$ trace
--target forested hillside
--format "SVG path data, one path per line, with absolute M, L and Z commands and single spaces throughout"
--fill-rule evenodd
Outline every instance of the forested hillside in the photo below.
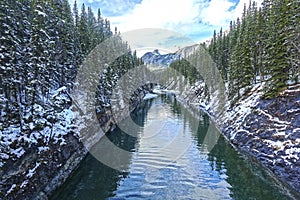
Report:
M 74 114 L 70 107 L 73 101 L 71 93 L 76 85 L 76 76 L 84 60 L 97 45 L 111 37 L 116 42 L 129 51 L 112 62 L 105 65 L 105 73 L 98 77 L 98 86 L 96 91 L 97 109 L 98 114 L 105 112 L 104 107 L 110 104 L 110 95 L 117 78 L 133 67 L 141 64 L 134 51 L 133 54 L 129 47 L 121 38 L 115 27 L 115 33 L 112 33 L 109 20 L 103 18 L 99 9 L 96 17 L 90 7 L 85 7 L 84 3 L 80 7 L 80 12 L 76 0 L 72 9 L 67 0 L 1 0 L 0 5 L 0 144 L 0 165 L 1 183 L 0 198 L 29 198 L 29 194 L 23 194 L 24 190 L 28 193 L 36 191 L 50 180 L 56 172 L 78 147 L 73 138 L 78 138 L 74 121 Z M 106 47 L 106 52 L 111 47 Z M 47 181 L 43 180 L 47 176 Z
M 82 5 L 80 17 L 78 13 L 77 3 L 74 5 L 73 14 L 67 0 L 61 1 L 49 1 L 39 0 L 35 1 L 27 0 L 19 0 L 15 1 L 3 0 L 1 3 L 0 21 L 1 43 L 0 53 L 1 59 L 0 63 L 1 75 L 0 84 L 1 110 L 1 128 L 7 128 L 13 124 L 18 125 L 21 132 L 27 131 L 26 124 L 35 120 L 35 116 L 37 105 L 51 104 L 51 92 L 63 86 L 67 87 L 69 92 L 72 87 L 78 67 L 87 54 L 98 44 L 106 38 L 112 35 L 109 21 L 103 19 L 99 10 L 96 19 L 90 7 L 86 10 L 85 5 Z
M 299 83 L 300 79 L 300 10 L 299 1 L 289 0 L 265 0 L 260 7 L 256 2 L 250 2 L 249 6 L 245 5 L 242 17 L 230 23 L 229 30 L 224 31 L 220 30 L 218 34 L 215 31 L 208 49 L 212 57 L 217 64 L 222 74 L 224 80 L 229 83 L 229 98 L 240 97 L 242 88 L 250 89 L 254 84 L 265 82 L 265 98 L 272 98 L 282 91 L 287 89 L 287 85 Z

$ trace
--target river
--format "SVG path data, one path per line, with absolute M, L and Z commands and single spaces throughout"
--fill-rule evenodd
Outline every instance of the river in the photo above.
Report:
M 96 200 L 109 199 L 113 200 L 130 199 L 156 199 L 160 200 L 175 199 L 239 199 L 243 200 L 250 199 L 262 200 L 291 199 L 278 183 L 263 169 L 256 164 L 247 159 L 234 150 L 218 131 L 207 115 L 200 112 L 191 112 L 178 103 L 174 97 L 164 95 L 158 98 L 145 101 L 131 114 L 131 118 L 140 126 L 134 133 L 127 134 L 118 127 L 112 132 L 107 134 L 107 138 L 118 148 L 122 149 L 129 154 L 125 160 L 124 168 L 120 171 L 107 166 L 90 154 L 84 159 L 79 167 L 66 182 L 54 194 L 50 199 L 55 200 Z M 106 142 L 101 140 L 92 150 L 99 153 Z M 119 160 L 112 152 L 111 159 Z

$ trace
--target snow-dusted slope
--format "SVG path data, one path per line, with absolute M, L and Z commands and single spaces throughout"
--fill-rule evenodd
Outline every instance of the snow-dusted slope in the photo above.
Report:
M 249 154 L 255 158 L 263 165 L 271 171 L 280 179 L 284 182 L 288 183 L 291 187 L 300 193 L 300 102 L 300 84 L 291 86 L 274 99 L 270 100 L 261 99 L 263 92 L 263 84 L 254 85 L 252 89 L 246 93 L 232 106 L 232 102 L 228 101 L 226 105 L 226 111 L 222 118 L 216 116 L 217 114 L 212 106 L 217 97 L 212 95 L 211 100 L 207 101 L 203 91 L 204 84 L 195 84 L 190 90 L 178 97 L 187 103 L 192 103 L 199 106 L 207 111 L 215 120 L 219 127 L 230 142 L 245 154 Z
M 260 98 L 262 91 L 262 87 L 258 85 L 251 90 L 249 94 L 245 95 L 233 108 L 227 112 L 226 120 L 223 127 L 223 131 L 237 147 L 255 157 L 265 166 L 273 172 L 281 179 L 288 183 L 293 188 L 300 192 L 300 138 L 300 85 L 291 86 L 279 96 L 271 100 L 265 100 Z

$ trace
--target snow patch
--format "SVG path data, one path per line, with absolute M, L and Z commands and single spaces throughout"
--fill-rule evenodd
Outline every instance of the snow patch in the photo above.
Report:
M 143 100 L 154 99 L 152 98 L 156 98 L 159 96 L 156 94 L 148 93 L 144 96 Z
M 165 92 L 163 90 L 156 88 L 154 88 L 153 91 L 154 94 L 164 94 Z
M 28 183 L 30 181 L 26 180 L 21 184 L 20 188 L 24 188 Z
M 43 147 L 38 147 L 38 154 L 39 154 L 45 151 L 45 152 L 49 150 L 49 147 L 41 146 Z
M 67 90 L 67 88 L 68 87 L 65 86 L 61 87 L 54 92 L 54 95 L 53 93 L 51 97 L 54 98 L 62 92 Z
M 28 174 L 26 176 L 27 178 L 31 178 L 34 174 L 36 170 L 40 165 L 40 163 L 36 163 L 35 167 L 34 168 L 29 170 Z
M 23 154 L 24 156 L 25 150 L 21 147 L 18 148 L 14 150 L 11 150 L 11 153 L 17 156 L 17 158 L 20 158 Z
M 47 14 L 41 11 L 36 9 L 35 12 L 39 13 L 37 14 L 44 17 L 48 16 L 47 15 Z
M 12 192 L 16 187 L 16 184 L 13 184 L 9 190 L 7 191 L 6 196 Z

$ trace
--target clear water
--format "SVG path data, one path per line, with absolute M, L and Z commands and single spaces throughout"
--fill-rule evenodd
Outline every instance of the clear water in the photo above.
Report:
M 274 200 L 292 199 L 287 194 L 265 171 L 241 156 L 226 142 L 222 136 L 218 137 L 218 131 L 214 126 L 207 115 L 195 112 L 191 113 L 184 108 L 172 97 L 166 96 L 147 101 L 132 113 L 132 119 L 141 126 L 129 134 L 125 133 L 118 128 L 107 135 L 110 142 L 129 153 L 126 159 L 123 172 L 111 168 L 101 163 L 89 153 L 80 166 L 68 180 L 51 198 L 59 200 L 89 200 L 93 199 L 97 200 L 106 199 L 116 200 L 127 199 L 157 199 L 161 200 L 174 199 L 239 199 L 244 200 L 249 199 Z M 101 141 L 94 147 L 94 151 L 100 151 L 105 145 L 105 141 Z M 216 145 L 212 146 L 213 140 L 218 138 Z M 116 156 L 112 151 L 111 156 Z

